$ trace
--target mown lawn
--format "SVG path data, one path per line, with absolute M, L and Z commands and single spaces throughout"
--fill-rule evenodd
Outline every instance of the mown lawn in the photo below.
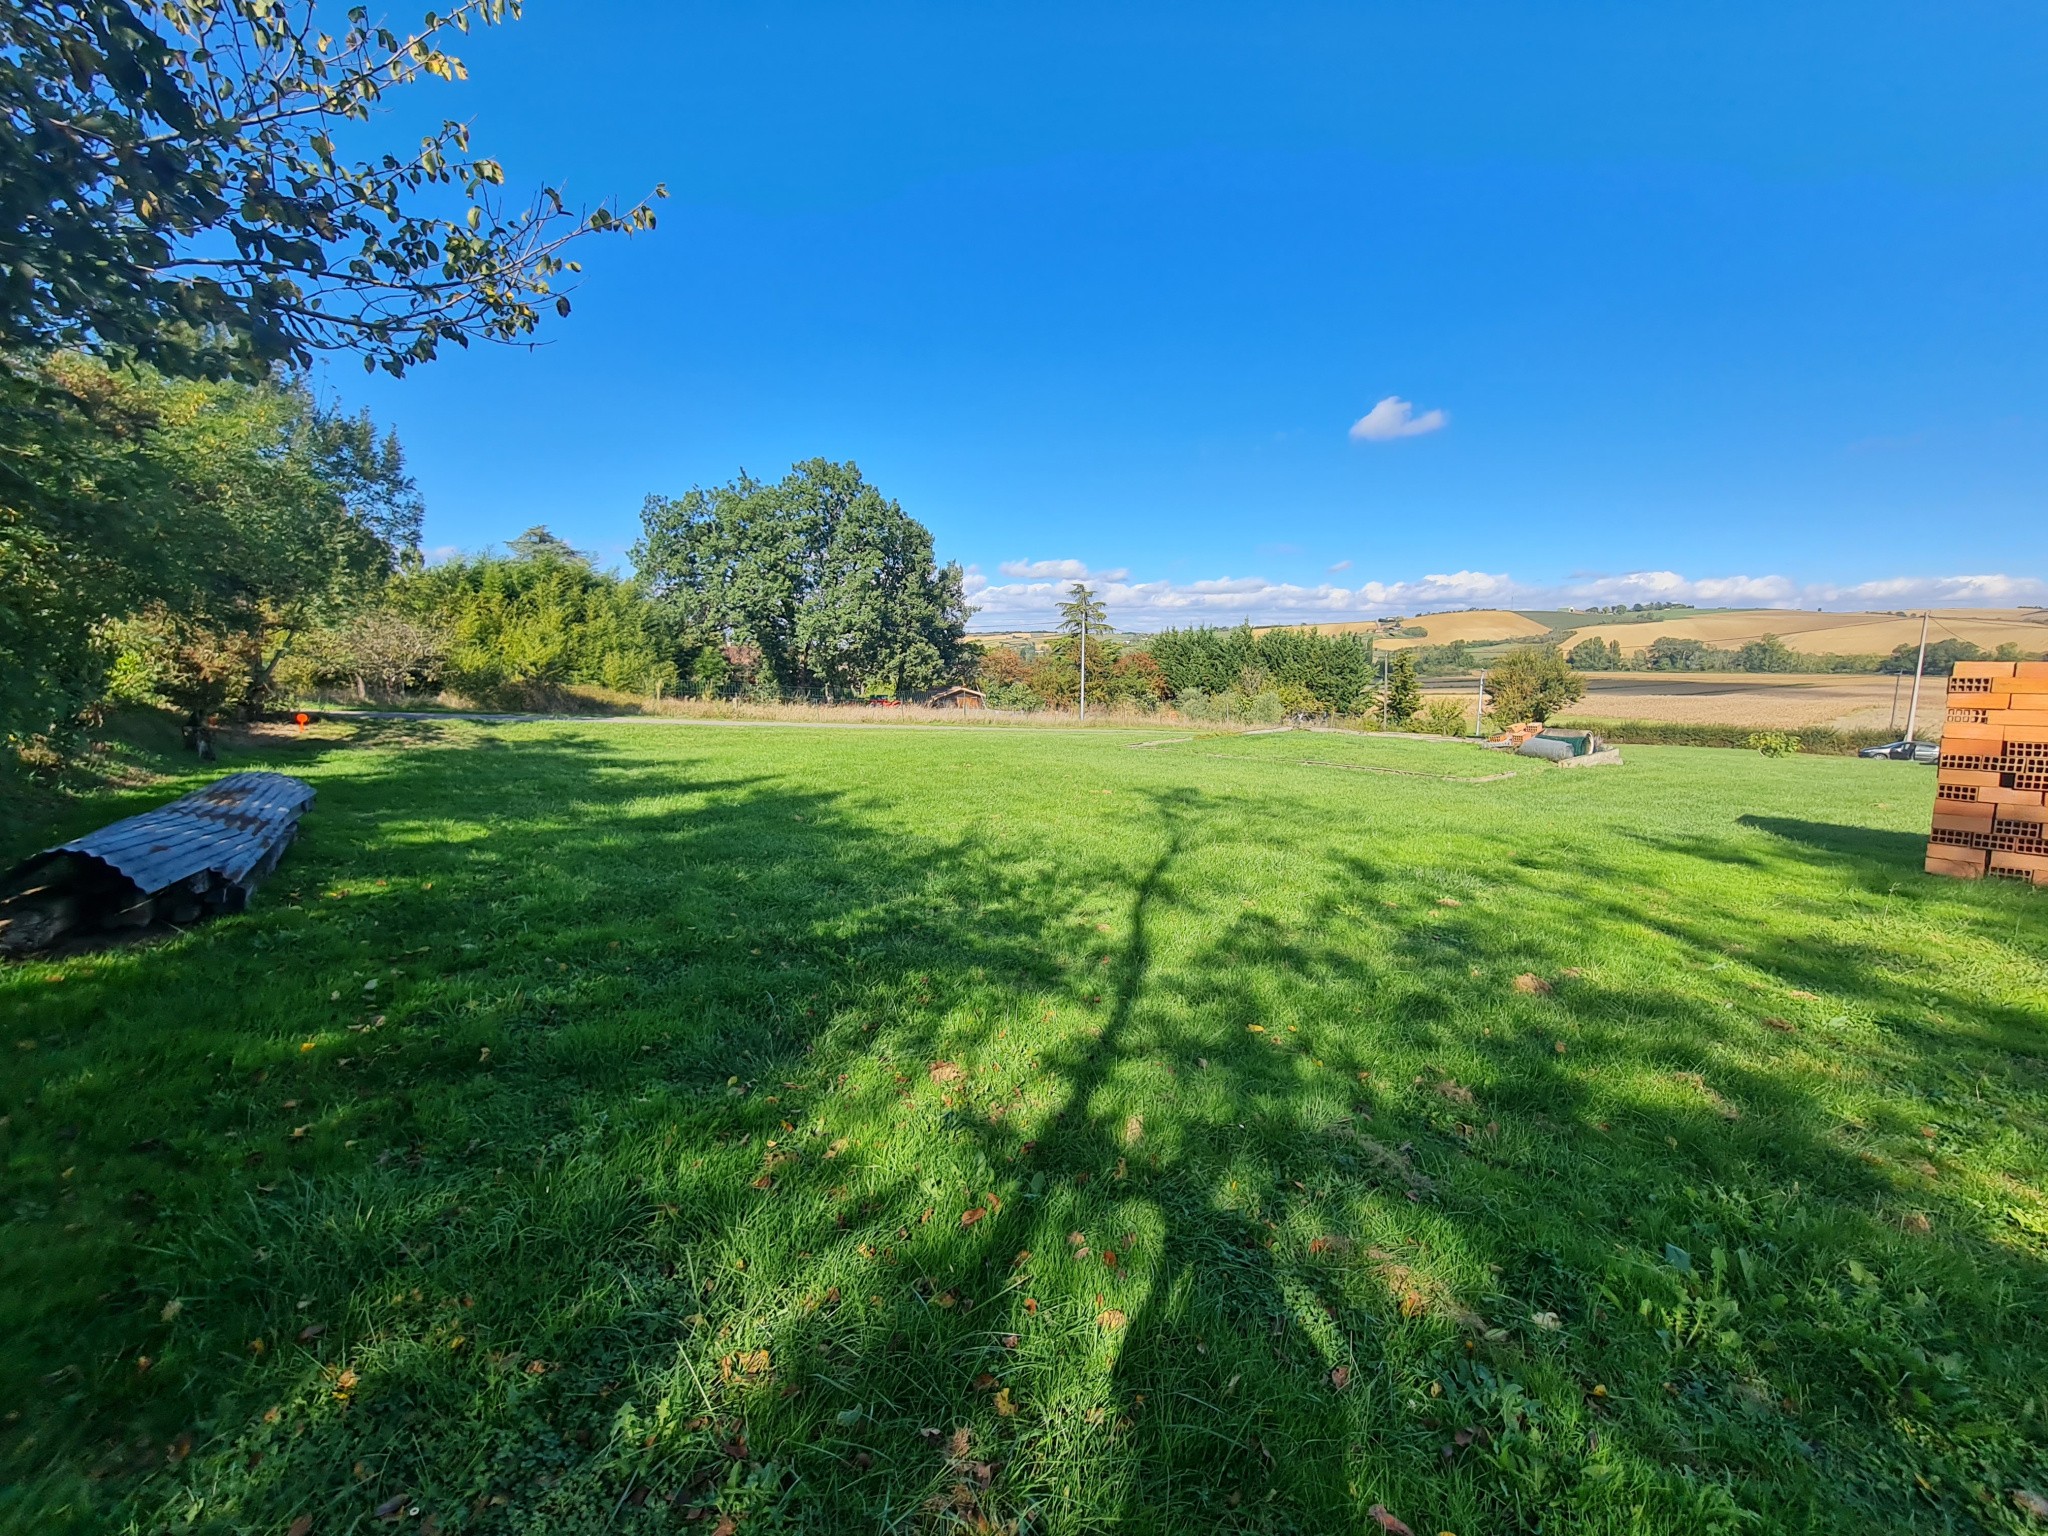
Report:
M 0 1100 L 0 1525 L 15 1531 L 1359 1531 L 1376 1504 L 1419 1532 L 2037 1531 L 2048 1472 L 2048 894 L 1920 874 L 1933 775 L 1902 765 L 1631 747 L 1625 769 L 1564 772 L 1458 747 L 1295 734 L 1142 745 L 1128 733 L 426 725 L 258 754 L 319 786 L 301 841 L 253 912 L 148 948 L 0 969 L 10 1068 Z M 79 808 L 64 832 L 140 801 Z

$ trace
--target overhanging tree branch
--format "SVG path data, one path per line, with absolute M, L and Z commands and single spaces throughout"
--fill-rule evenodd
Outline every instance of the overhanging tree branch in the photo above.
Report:
M 314 0 L 22 0 L 0 9 L 0 344 L 41 349 L 66 344 L 134 356 L 186 374 L 258 373 L 279 361 L 304 365 L 319 351 L 349 351 L 394 374 L 435 356 L 442 342 L 530 343 L 546 311 L 569 312 L 564 285 L 579 269 L 565 248 L 588 233 L 634 233 L 654 227 L 652 205 L 576 209 L 551 185 L 515 209 L 502 198 L 503 167 L 471 151 L 467 124 L 446 122 L 408 157 L 343 158 L 335 135 L 368 119 L 387 93 L 426 77 L 457 81 L 467 73 L 443 41 L 518 16 L 517 0 L 469 0 L 401 36 L 354 7 L 339 38 L 317 33 Z

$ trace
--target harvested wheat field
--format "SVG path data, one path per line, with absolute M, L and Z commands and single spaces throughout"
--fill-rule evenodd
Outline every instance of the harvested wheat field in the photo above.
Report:
M 1590 717 L 1710 724 L 1738 724 L 1788 728 L 1830 726 L 1843 729 L 1876 728 L 1906 721 L 1913 680 L 1873 675 L 1771 675 L 1711 673 L 1705 674 L 1598 674 L 1588 677 L 1587 695 L 1575 712 Z M 1945 679 L 1936 677 L 1922 684 L 1921 723 L 1940 720 Z
M 1660 636 L 1699 639 L 1724 649 L 1774 634 L 1796 650 L 1820 654 L 1882 654 L 1920 639 L 1920 620 L 1917 614 L 1818 612 L 1760 609 L 1675 613 L 1649 622 L 1593 623 L 1573 630 L 1566 646 L 1594 637 L 1615 641 L 1625 652 L 1643 649 Z M 1933 611 L 1929 640 L 1962 639 L 1989 649 L 2011 642 L 2031 656 L 2048 650 L 2048 609 L 1963 609 Z
M 1847 730 L 1883 728 L 1895 724 L 1903 730 L 1912 686 L 1911 677 L 1830 674 L 1774 675 L 1719 673 L 1587 673 L 1587 696 L 1558 720 L 1619 720 L 1795 729 L 1825 726 Z M 1434 680 L 1424 688 L 1426 700 L 1448 699 L 1470 710 L 1476 699 L 1477 677 Z M 1941 718 L 1946 678 L 1934 677 L 1923 684 L 1920 718 L 1924 736 Z

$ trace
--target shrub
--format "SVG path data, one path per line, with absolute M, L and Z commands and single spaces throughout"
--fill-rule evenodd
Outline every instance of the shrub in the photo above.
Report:
M 1319 715 L 1327 712 L 1320 700 L 1306 688 L 1296 684 L 1283 682 L 1278 687 L 1277 694 L 1283 713 L 1287 715 Z
M 1798 735 L 1782 731 L 1770 730 L 1749 733 L 1745 745 L 1768 758 L 1786 757 L 1798 753 L 1801 749 L 1801 741 Z
M 1414 719 L 1412 728 L 1426 734 L 1450 736 L 1470 735 L 1470 721 L 1464 706 L 1450 699 L 1438 698 L 1428 702 Z
M 1491 714 L 1505 723 L 1529 720 L 1541 722 L 1584 695 L 1584 681 L 1568 664 L 1556 646 L 1531 646 L 1518 648 L 1501 657 L 1485 675 L 1485 692 Z
M 1027 684 L 1019 680 L 993 684 L 987 688 L 986 701 L 989 707 L 1002 710 L 1035 711 L 1043 708 L 1043 699 Z

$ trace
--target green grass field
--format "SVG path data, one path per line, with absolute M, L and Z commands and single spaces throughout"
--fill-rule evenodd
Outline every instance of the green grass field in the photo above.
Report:
M 1418 1532 L 2039 1531 L 2048 1455 L 2048 893 L 1922 876 L 1932 774 L 1901 765 L 1633 747 L 1622 770 L 1562 771 L 1450 745 L 1297 734 L 1146 742 L 1129 732 L 421 725 L 243 756 L 311 779 L 321 798 L 257 909 L 152 947 L 0 968 L 10 1067 L 0 1104 L 0 1526 L 17 1531 L 1360 1531 L 1375 1504 Z M 56 827 L 10 829 L 15 850 L 165 794 L 76 805 Z

